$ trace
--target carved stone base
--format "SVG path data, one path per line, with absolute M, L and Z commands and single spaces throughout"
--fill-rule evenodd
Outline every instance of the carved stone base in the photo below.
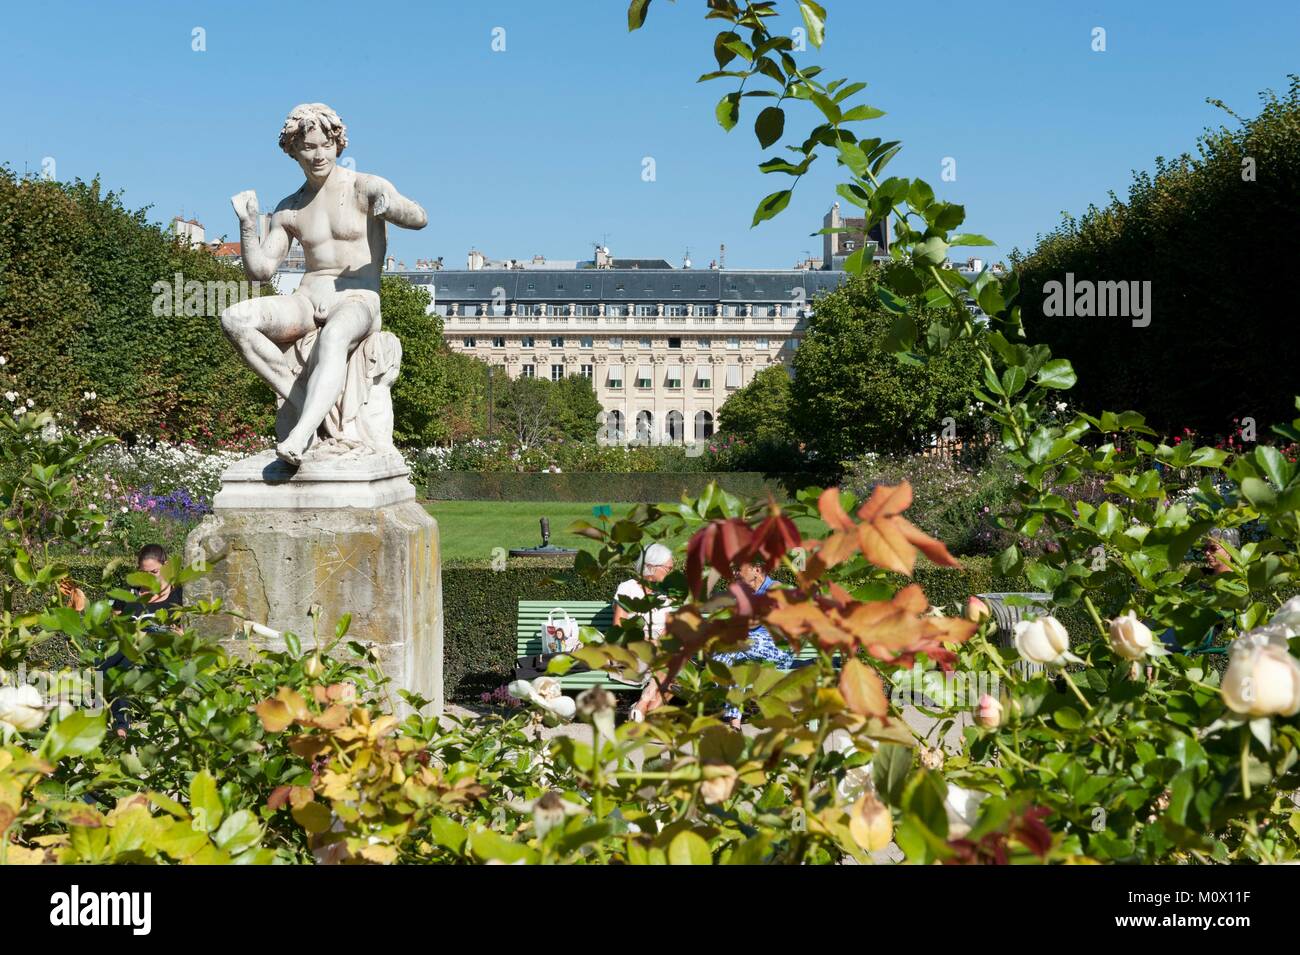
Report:
M 443 711 L 443 632 L 439 542 L 436 522 L 417 502 L 399 455 L 396 466 L 375 455 L 330 460 L 328 468 L 311 469 L 309 460 L 296 473 L 261 454 L 229 468 L 211 514 L 187 537 L 186 559 L 216 561 L 210 573 L 187 587 L 187 599 L 222 599 L 226 608 L 274 630 L 299 634 L 304 647 L 311 647 L 311 605 L 320 604 L 322 638 L 332 638 L 338 618 L 352 614 L 347 638 L 371 646 L 392 683 L 389 688 L 393 711 L 405 711 L 396 689 L 408 689 L 432 701 L 434 713 Z M 247 645 L 239 618 L 223 614 L 199 619 L 202 628 L 234 649 Z M 284 641 L 254 638 L 258 642 L 280 650 Z

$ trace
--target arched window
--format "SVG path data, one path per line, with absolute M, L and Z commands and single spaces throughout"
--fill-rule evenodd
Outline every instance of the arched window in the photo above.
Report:
M 700 410 L 695 417 L 695 440 L 699 441 L 708 439 L 712 437 L 714 432 L 714 425 L 713 416 L 708 410 Z
M 636 422 L 636 437 L 638 442 L 647 445 L 652 442 L 653 428 L 653 416 L 650 411 L 644 410 L 637 413 Z
M 624 441 L 624 431 L 625 425 L 623 412 L 617 410 L 611 410 L 606 417 L 606 438 L 609 443 L 620 444 Z
M 679 411 L 673 410 L 668 413 L 666 423 L 666 431 L 669 441 L 673 443 L 681 443 L 684 439 L 684 415 Z

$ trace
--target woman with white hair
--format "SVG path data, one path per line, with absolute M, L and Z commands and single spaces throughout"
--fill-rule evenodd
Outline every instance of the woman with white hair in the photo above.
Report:
M 619 585 L 615 593 L 613 620 L 616 627 L 635 616 L 643 619 L 646 638 L 656 646 L 666 630 L 671 610 L 666 597 L 658 596 L 658 605 L 648 610 L 630 610 L 623 601 L 641 601 L 654 594 L 645 584 L 660 584 L 674 569 L 673 551 L 664 544 L 654 543 L 645 548 L 637 561 L 638 577 L 630 578 Z M 664 702 L 658 674 L 650 673 L 644 685 L 641 697 L 631 710 L 631 718 L 635 721 L 643 721 L 646 714 Z

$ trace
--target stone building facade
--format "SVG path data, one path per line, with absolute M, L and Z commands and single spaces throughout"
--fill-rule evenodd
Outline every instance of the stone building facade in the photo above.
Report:
M 395 272 L 431 291 L 432 310 L 444 319 L 444 337 L 452 348 L 505 368 L 510 376 L 560 377 L 580 374 L 590 379 L 606 415 L 607 438 L 651 443 L 688 442 L 712 437 L 720 406 L 762 368 L 788 363 L 818 296 L 845 282 L 844 272 L 805 270 L 738 270 L 623 267 L 619 259 L 603 267 L 583 263 L 577 267 L 517 266 L 513 268 Z

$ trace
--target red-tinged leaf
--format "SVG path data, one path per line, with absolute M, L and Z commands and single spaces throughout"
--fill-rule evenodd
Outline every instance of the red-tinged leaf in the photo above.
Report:
M 837 487 L 826 488 L 819 497 L 818 502 L 819 512 L 823 521 L 834 530 L 851 531 L 854 525 L 852 520 L 844 510 L 840 498 L 840 491 Z
M 872 668 L 855 658 L 851 658 L 846 661 L 841 672 L 839 688 L 848 708 L 855 713 L 866 716 L 885 717 L 889 712 L 888 701 L 879 676 Z
M 915 550 L 896 523 L 898 519 L 882 518 L 872 522 L 865 521 L 858 525 L 858 544 L 865 559 L 881 568 L 910 577 L 914 569 Z
M 283 785 L 275 788 L 269 797 L 267 803 L 267 807 L 273 811 L 278 811 L 288 804 L 289 800 L 290 791 L 293 787 L 287 785 Z
M 853 557 L 859 551 L 859 543 L 857 534 L 851 531 L 834 531 L 818 545 L 817 553 L 822 564 L 827 568 L 833 567 Z
M 859 518 L 864 521 L 875 521 L 882 517 L 894 517 L 905 511 L 913 501 L 913 493 L 909 483 L 905 480 L 896 486 L 876 485 L 870 497 L 859 509 L 857 513 Z
M 921 552 L 936 565 L 956 568 L 960 568 L 960 563 L 948 550 L 944 543 L 927 535 L 909 522 L 902 518 L 897 519 L 908 542 Z

